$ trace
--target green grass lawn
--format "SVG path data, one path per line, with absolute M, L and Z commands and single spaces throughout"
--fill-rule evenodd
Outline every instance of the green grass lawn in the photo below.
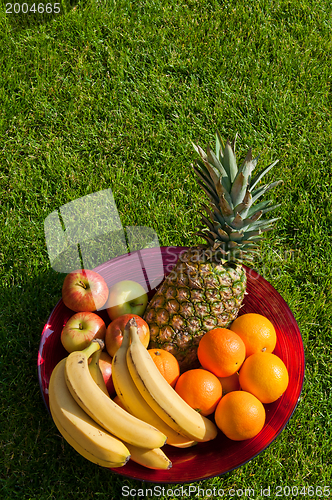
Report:
M 289 494 L 288 498 L 304 497 L 300 487 L 314 487 L 314 498 L 324 498 L 323 486 L 331 486 L 331 326 L 332 322 L 331 179 L 331 8 L 328 0 L 270 1 L 162 0 L 61 3 L 61 14 L 5 14 L 5 2 L 0 6 L 0 195 L 0 289 L 1 498 L 5 499 L 57 500 L 85 499 L 119 500 L 124 485 L 137 490 L 136 499 L 143 496 L 137 491 L 150 485 L 130 480 L 93 465 L 74 452 L 60 436 L 47 413 L 39 391 L 37 375 L 37 354 L 42 327 L 61 295 L 63 275 L 52 270 L 46 248 L 43 223 L 48 214 L 72 200 L 111 187 L 123 226 L 137 225 L 150 226 L 157 232 L 161 245 L 189 245 L 198 241 L 195 235 L 200 203 L 205 200 L 190 167 L 196 156 L 190 141 L 199 141 L 201 147 L 213 142 L 216 127 L 225 139 L 238 133 L 238 155 L 252 145 L 254 154 L 261 153 L 261 166 L 280 158 L 267 180 L 283 178 L 284 183 L 271 193 L 271 199 L 282 204 L 275 230 L 267 234 L 255 268 L 274 286 L 290 306 L 302 333 L 306 359 L 306 372 L 303 390 L 297 409 L 284 431 L 265 451 L 244 466 L 225 475 L 194 484 L 202 489 L 196 498 L 208 499 L 208 489 L 255 489 L 255 498 L 264 498 L 260 490 L 271 486 L 270 498 L 276 498 L 276 486 L 298 486 L 299 494 Z M 180 498 L 166 492 L 154 498 Z

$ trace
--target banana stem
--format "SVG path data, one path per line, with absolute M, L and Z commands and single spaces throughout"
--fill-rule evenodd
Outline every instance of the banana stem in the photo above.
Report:
M 104 344 L 103 340 L 96 338 L 97 339 L 93 339 L 89 345 L 84 349 L 82 351 L 87 357 L 88 358 L 95 352 L 104 348 Z
M 131 320 L 126 324 L 126 325 L 124 329 L 122 342 L 120 347 L 121 347 L 126 350 L 129 346 L 130 342 L 130 336 L 131 338 L 130 331 L 130 326 L 129 324 Z
M 131 341 L 138 340 L 140 340 L 138 334 L 138 329 L 137 324 L 135 318 L 131 318 L 128 322 L 125 328 L 125 330 L 128 326 L 129 330 L 129 338 L 131 338 Z

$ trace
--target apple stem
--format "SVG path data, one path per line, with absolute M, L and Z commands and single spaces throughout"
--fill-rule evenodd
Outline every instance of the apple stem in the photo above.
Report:
M 82 330 L 83 330 L 83 326 L 82 323 L 79 323 L 79 329 Z
M 83 281 L 79 281 L 78 283 L 82 288 L 87 289 L 88 287 Z

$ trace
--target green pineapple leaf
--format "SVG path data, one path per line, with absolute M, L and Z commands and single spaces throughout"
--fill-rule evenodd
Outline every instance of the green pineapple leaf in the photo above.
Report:
M 282 180 L 278 180 L 271 183 L 258 188 L 252 192 L 252 204 L 256 202 L 257 199 L 278 185 L 283 182 Z
M 250 182 L 250 191 L 254 191 L 253 190 L 258 183 L 263 177 L 263 176 L 271 170 L 279 161 L 280 160 L 277 160 L 271 164 L 264 169 L 255 176 Z
M 219 160 L 221 162 L 224 155 L 223 153 L 224 145 L 222 139 L 218 130 L 216 132 L 216 153 Z
M 233 183 L 238 171 L 236 160 L 232 147 L 229 141 L 230 140 L 227 140 L 225 148 L 224 153 L 223 165 L 227 173 L 230 180 L 231 184 Z

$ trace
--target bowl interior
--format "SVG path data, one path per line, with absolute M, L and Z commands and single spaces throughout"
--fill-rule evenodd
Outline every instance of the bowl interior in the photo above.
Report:
M 173 463 L 172 468 L 166 471 L 150 470 L 130 461 L 124 467 L 111 469 L 114 473 L 140 480 L 159 483 L 183 483 L 201 480 L 223 474 L 246 463 L 265 449 L 280 433 L 287 423 L 295 409 L 302 389 L 305 364 L 303 344 L 298 326 L 291 311 L 281 296 L 267 281 L 251 269 L 247 268 L 247 293 L 240 314 L 255 312 L 266 316 L 275 325 L 277 336 L 277 344 L 274 352 L 284 361 L 289 373 L 289 384 L 287 390 L 276 402 L 266 405 L 266 422 L 264 428 L 255 438 L 239 442 L 231 441 L 220 432 L 215 440 L 186 449 L 179 449 L 165 445 L 164 450 Z M 49 408 L 48 393 L 49 380 L 53 369 L 59 361 L 67 355 L 60 341 L 61 331 L 66 322 L 74 313 L 64 305 L 61 299 L 54 308 L 42 332 L 37 361 L 40 388 L 46 407 Z M 124 255 L 96 267 L 95 271 L 100 272 L 108 284 L 125 279 L 137 280 L 143 269 L 137 270 L 136 265 L 129 269 Z M 154 262 L 159 266 L 161 252 L 165 276 L 172 270 L 180 253 L 186 249 L 182 247 L 163 247 L 145 250 L 144 258 L 149 257 L 149 273 L 153 268 Z M 98 312 L 108 326 L 110 321 L 105 310 Z M 149 299 L 153 296 L 154 290 L 149 290 Z

